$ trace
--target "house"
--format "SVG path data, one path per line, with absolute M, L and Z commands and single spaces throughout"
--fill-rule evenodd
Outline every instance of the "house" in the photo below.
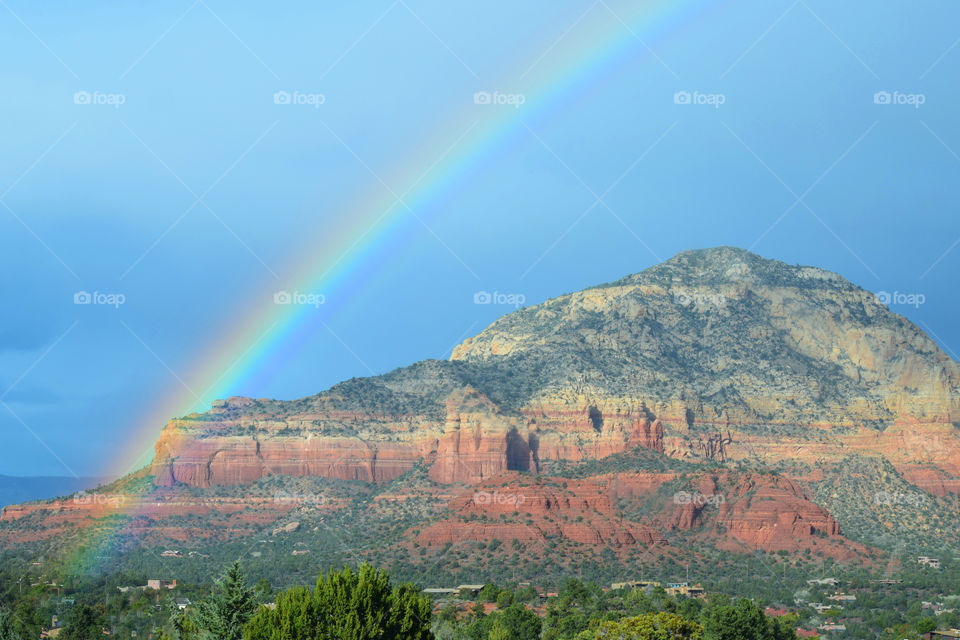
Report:
M 799 638 L 814 638 L 819 637 L 819 633 L 815 630 L 809 629 L 798 628 L 794 630 Z
M 839 581 L 834 578 L 824 578 L 820 579 L 816 579 L 806 580 L 807 584 L 812 586 L 814 585 L 825 586 L 827 585 L 835 587 L 839 585 Z
M 701 585 L 690 585 L 687 583 L 675 583 L 669 585 L 665 590 L 666 594 L 672 596 L 676 596 L 681 595 L 689 597 L 700 597 L 704 595 L 704 591 Z
M 810 606 L 818 612 L 822 614 L 825 611 L 833 609 L 834 610 L 842 610 L 843 606 L 839 605 L 835 605 L 818 603 L 810 603 Z
M 769 607 L 765 607 L 764 612 L 767 616 L 772 617 L 778 617 L 791 614 L 792 612 L 786 609 L 773 608 L 768 606 Z
M 156 590 L 158 591 L 162 589 L 173 589 L 177 587 L 177 582 L 175 579 L 171 581 L 164 580 L 158 579 L 151 579 L 147 581 L 147 585 L 142 588 Z
M 295 556 L 309 554 L 311 550 L 302 549 L 298 549 L 300 550 L 295 550 L 290 554 Z
M 425 588 L 422 592 L 429 595 L 455 595 L 459 593 L 458 589 L 454 588 Z
M 485 585 L 481 584 L 478 585 L 474 584 L 462 584 L 456 587 L 456 591 L 459 593 L 468 592 L 474 595 L 478 595 Z
M 818 628 L 825 631 L 846 631 L 846 626 L 842 624 L 835 624 L 830 623 L 824 624 L 819 626 Z
M 949 630 L 944 630 L 934 631 L 923 634 L 924 640 L 944 640 L 960 638 L 960 629 L 953 629 Z
M 183 553 L 177 550 L 165 550 L 159 555 L 162 557 L 174 557 L 181 558 L 183 557 Z
M 628 581 L 624 582 L 611 583 L 611 590 L 618 590 L 628 588 L 653 588 L 661 586 L 661 582 L 645 581 Z
M 836 593 L 828 597 L 829 601 L 830 600 L 842 602 L 855 602 L 857 598 L 852 594 Z
M 176 588 L 177 582 L 175 579 L 171 581 L 156 579 L 148 579 L 147 584 L 140 586 L 118 586 L 117 588 L 120 593 L 128 593 L 131 589 L 142 590 L 152 590 L 159 591 L 162 589 L 168 589 L 168 590 Z
M 184 610 L 193 603 L 187 598 L 175 598 L 175 604 L 179 610 Z
M 918 565 L 925 565 L 935 569 L 940 569 L 941 564 L 939 559 L 925 556 L 918 556 Z

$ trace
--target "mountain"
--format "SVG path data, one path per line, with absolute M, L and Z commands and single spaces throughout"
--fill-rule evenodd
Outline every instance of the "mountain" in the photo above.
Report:
M 161 430 L 152 466 L 103 490 L 125 502 L 124 554 L 161 544 L 230 548 L 273 533 L 332 562 L 358 555 L 438 575 L 469 575 L 472 570 L 541 572 L 612 555 L 629 568 L 655 557 L 678 563 L 722 551 L 745 554 L 762 551 L 880 564 L 899 545 L 957 545 L 960 484 L 960 368 L 920 329 L 878 302 L 877 297 L 829 271 L 768 260 L 738 248 L 723 247 L 682 253 L 641 273 L 515 311 L 455 348 L 449 361 L 426 360 L 381 376 L 348 380 L 314 396 L 290 402 L 236 397 L 216 402 L 210 411 L 172 420 Z M 0 543 L 48 542 L 107 526 L 117 509 L 107 501 L 75 500 L 6 507 L 0 525 Z

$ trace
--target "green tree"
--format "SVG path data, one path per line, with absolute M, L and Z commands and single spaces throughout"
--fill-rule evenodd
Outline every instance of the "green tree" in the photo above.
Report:
M 711 601 L 701 616 L 705 640 L 789 640 L 795 637 L 793 629 L 785 622 L 779 622 L 768 617 L 758 605 L 744 598 L 739 599 L 735 604 L 730 604 L 726 598 L 720 598 Z
M 538 598 L 538 594 L 536 588 L 532 586 L 527 586 L 518 590 L 515 595 L 516 600 L 522 602 L 530 602 Z
M 103 629 L 105 621 L 101 613 L 92 607 L 85 604 L 78 604 L 73 608 L 59 637 L 63 640 L 94 640 L 103 636 Z
M 596 630 L 594 636 L 597 640 L 699 640 L 703 634 L 703 628 L 698 624 L 671 613 L 649 613 L 643 615 L 627 618 L 623 618 L 618 621 L 601 623 Z
M 0 640 L 22 640 L 22 636 L 15 630 L 13 623 L 13 619 L 8 610 L 4 609 L 0 609 Z
M 933 619 L 929 617 L 925 617 L 918 621 L 916 625 L 917 632 L 920 634 L 928 633 L 937 629 L 937 622 Z
M 507 634 L 503 637 L 513 640 L 538 640 L 540 637 L 542 625 L 540 620 L 536 613 L 519 604 L 513 604 L 497 615 L 494 619 L 489 638 L 493 640 L 495 630 L 498 635 Z
M 493 583 L 487 583 L 482 589 L 479 594 L 479 599 L 484 602 L 496 602 L 498 596 L 501 590 Z
M 180 610 L 174 603 L 173 610 L 170 615 L 170 625 L 173 631 L 172 637 L 181 640 L 191 640 L 197 637 L 199 630 L 194 620 L 187 614 L 186 610 Z
M 269 580 L 265 578 L 261 578 L 256 584 L 254 588 L 255 593 L 260 597 L 266 597 L 272 594 L 273 588 Z
M 348 568 L 319 577 L 314 592 L 302 587 L 296 587 L 279 594 L 275 609 L 261 608 L 246 626 L 244 640 L 373 640 L 377 639 L 406 640 L 426 640 L 430 639 L 431 604 L 414 585 L 405 583 L 392 587 L 387 573 L 363 563 L 358 573 Z
M 240 640 L 243 635 L 243 627 L 256 611 L 257 605 L 255 601 L 253 589 L 249 588 L 237 560 L 216 583 L 212 594 L 200 603 L 195 614 L 195 622 L 200 631 L 200 637 L 212 640 Z

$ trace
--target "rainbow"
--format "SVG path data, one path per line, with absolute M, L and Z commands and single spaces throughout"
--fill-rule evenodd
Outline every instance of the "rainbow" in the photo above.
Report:
M 415 216 L 424 215 L 481 166 L 516 141 L 531 135 L 527 128 L 542 122 L 639 55 L 659 66 L 647 48 L 681 32 L 681 27 L 706 14 L 718 0 L 645 0 L 616 17 L 599 2 L 587 13 L 600 15 L 584 20 L 536 65 L 527 80 L 501 83 L 501 91 L 521 93 L 526 101 L 517 109 L 507 105 L 475 106 L 473 96 L 464 96 L 464 110 L 438 129 L 431 142 L 423 144 L 417 158 L 402 157 L 394 182 L 403 190 L 363 199 L 342 215 L 337 229 L 324 229 L 322 243 L 312 246 L 286 273 L 283 283 L 294 283 L 285 290 L 324 295 L 326 315 L 330 305 L 342 306 L 350 293 L 404 231 L 417 224 Z M 296 345 L 319 329 L 318 315 L 314 306 L 273 303 L 278 284 L 273 280 L 251 297 L 248 312 L 230 316 L 231 327 L 210 352 L 204 354 L 183 384 L 153 405 L 141 421 L 129 449 L 112 474 L 119 476 L 149 464 L 158 428 L 172 417 L 206 409 L 213 399 L 231 396 L 240 388 L 256 388 L 258 379 L 276 368 Z M 94 553 L 102 553 L 115 531 L 102 534 L 105 538 L 87 543 L 85 552 L 74 558 L 77 563 Z M 373 192 L 389 191 L 378 184 Z

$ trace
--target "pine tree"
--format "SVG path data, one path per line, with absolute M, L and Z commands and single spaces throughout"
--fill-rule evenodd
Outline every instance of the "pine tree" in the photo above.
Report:
M 427 640 L 430 636 L 431 607 L 429 600 L 421 595 L 416 587 L 407 582 L 392 588 L 387 573 L 364 564 L 357 573 L 348 568 L 320 577 L 313 593 L 302 587 L 291 588 L 278 596 L 275 610 L 262 608 L 246 627 L 245 640 Z
M 253 589 L 249 588 L 238 562 L 234 562 L 221 579 L 217 581 L 213 593 L 199 604 L 195 617 L 196 623 L 202 638 L 212 640 L 242 640 L 244 626 L 256 612 L 257 606 L 254 597 Z

